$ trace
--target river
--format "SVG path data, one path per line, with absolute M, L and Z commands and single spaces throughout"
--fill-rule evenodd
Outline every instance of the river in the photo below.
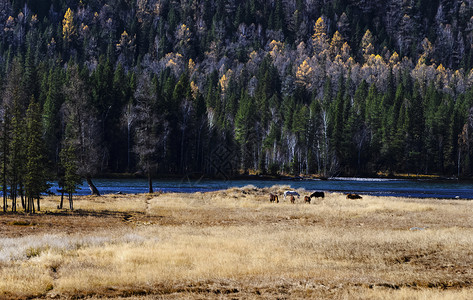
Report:
M 426 198 L 455 199 L 473 199 L 473 183 L 468 181 L 444 180 L 433 180 L 427 179 L 423 180 L 401 179 L 349 178 L 336 178 L 329 180 L 260 180 L 256 179 L 244 180 L 192 180 L 188 179 L 176 180 L 157 180 L 153 182 L 154 191 L 171 192 L 179 192 L 188 193 L 213 191 L 225 189 L 232 187 L 240 187 L 251 185 L 259 188 L 266 187 L 270 187 L 274 185 L 287 185 L 294 189 L 303 188 L 310 191 L 320 190 L 321 191 L 365 194 L 383 196 Z M 94 182 L 98 189 L 103 194 L 108 194 L 121 192 L 126 194 L 145 193 L 148 191 L 146 179 L 95 179 Z M 85 182 L 79 188 L 77 194 L 82 195 L 91 194 L 89 189 Z M 51 191 L 57 194 L 57 185 L 53 184 Z

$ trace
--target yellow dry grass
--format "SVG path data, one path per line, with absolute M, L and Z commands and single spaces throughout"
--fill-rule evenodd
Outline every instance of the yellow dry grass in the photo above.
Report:
M 118 297 L 152 299 L 159 297 L 172 298 L 270 298 L 403 299 L 470 299 L 472 294 L 473 232 L 472 201 L 409 199 L 365 196 L 362 200 L 348 200 L 341 194 L 327 194 L 324 199 L 313 200 L 311 204 L 304 204 L 301 197 L 294 205 L 283 199 L 282 192 L 289 187 L 277 186 L 260 190 L 254 187 L 236 188 L 218 192 L 187 194 L 111 195 L 100 197 L 81 197 L 75 204 L 77 211 L 83 214 L 83 221 L 93 225 L 96 219 L 105 218 L 113 226 L 92 230 L 85 228 L 69 234 L 42 232 L 41 218 L 49 216 L 58 226 L 68 226 L 63 221 L 69 214 L 40 215 L 36 221 L 39 225 L 35 227 L 38 232 L 18 237 L 0 237 L 0 298 L 45 297 Z M 43 200 L 43 211 L 57 212 L 57 196 Z M 269 203 L 268 192 L 279 193 L 281 203 Z M 301 196 L 309 193 L 299 189 Z M 11 230 L 18 228 L 9 224 Z

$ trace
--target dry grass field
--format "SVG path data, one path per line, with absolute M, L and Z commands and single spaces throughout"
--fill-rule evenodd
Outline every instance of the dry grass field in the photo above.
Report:
M 283 199 L 282 193 L 287 187 L 276 186 L 266 189 L 248 187 L 208 193 L 181 194 L 108 195 L 101 197 L 77 197 L 74 211 L 57 210 L 58 197 L 46 197 L 42 203 L 42 212 L 36 215 L 0 214 L 0 299 L 55 298 L 185 299 L 245 299 L 252 298 L 275 299 L 319 298 L 354 299 L 471 299 L 473 292 L 473 201 L 410 199 L 365 196 L 360 200 L 348 200 L 341 194 L 329 194 L 308 204 L 303 203 L 303 196 L 309 193 L 300 189 L 301 196 L 294 205 Z M 280 203 L 269 203 L 269 192 L 279 193 Z

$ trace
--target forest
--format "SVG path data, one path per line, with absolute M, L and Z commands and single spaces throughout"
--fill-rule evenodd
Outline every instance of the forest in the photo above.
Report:
M 410 173 L 468 177 L 473 173 L 473 68 L 473 0 L 267 0 L 80 0 L 0 0 L 0 184 L 3 190 L 5 210 L 7 193 L 15 200 L 20 195 L 24 206 L 34 208 L 33 200 L 48 189 L 47 183 L 56 179 L 70 196 L 80 181 L 110 174 L 136 174 L 149 177 L 203 174 L 226 178 L 240 174 L 316 174 L 320 177 Z

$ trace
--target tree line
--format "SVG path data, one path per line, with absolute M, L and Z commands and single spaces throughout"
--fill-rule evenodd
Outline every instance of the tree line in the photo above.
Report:
M 470 33 L 473 28 L 468 17 L 473 7 L 469 1 L 440 1 L 427 5 L 422 1 L 387 1 L 388 9 L 381 9 L 383 1 L 352 3 L 348 1 L 272 1 L 98 1 L 17 1 L 0 1 L 0 72 L 1 76 L 0 131 L 0 170 L 4 210 L 22 205 L 27 212 L 40 208 L 39 196 L 47 191 L 49 182 L 56 179 L 73 209 L 72 196 L 81 180 L 87 180 L 93 194 L 100 193 L 93 185 L 93 177 L 115 173 L 138 174 L 148 178 L 151 193 L 153 176 L 200 176 L 205 174 L 227 178 L 240 174 L 317 174 L 323 177 L 405 173 L 471 176 L 473 169 L 473 110 Z

